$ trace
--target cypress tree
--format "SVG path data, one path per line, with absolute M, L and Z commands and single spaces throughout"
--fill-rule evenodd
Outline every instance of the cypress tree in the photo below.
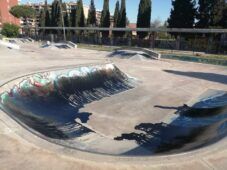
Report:
M 45 5 L 44 9 L 45 15 L 45 27 L 50 27 L 51 26 L 51 22 L 50 15 L 48 7 L 47 0 L 45 0 Z M 45 30 L 45 33 L 48 34 L 49 32 L 49 30 Z
M 126 27 L 127 18 L 126 15 L 126 5 L 125 0 L 121 0 L 121 5 L 120 14 L 118 18 L 117 27 L 124 28 Z M 123 37 L 125 34 L 125 32 L 119 32 L 119 36 Z
M 97 25 L 96 14 L 96 10 L 94 2 L 94 0 L 91 0 L 91 3 L 90 4 L 88 16 L 87 23 L 88 26 L 96 26 Z
M 120 7 L 119 0 L 117 0 L 115 7 L 114 16 L 114 25 L 112 26 L 117 27 L 118 27 L 119 18 L 120 12 Z M 117 31 L 113 31 L 113 35 L 116 36 L 118 36 L 118 32 Z
M 75 27 L 76 25 L 75 26 L 76 22 L 76 10 L 74 7 L 72 10 L 71 8 L 70 15 L 70 20 L 69 18 L 70 22 L 69 23 L 70 27 Z M 72 32 L 70 33 L 75 34 L 75 31 L 73 30 L 70 31 Z
M 172 8 L 171 12 L 170 17 L 168 20 L 169 29 L 170 28 L 193 28 L 194 26 L 195 19 L 196 15 L 196 9 L 195 4 L 196 6 L 195 0 L 173 0 L 172 3 L 173 8 Z
M 76 20 L 76 9 L 71 9 L 70 14 L 70 25 L 71 27 L 75 27 L 76 25 L 75 26 Z
M 110 26 L 110 19 L 109 4 L 109 0 L 104 0 L 103 8 L 101 16 L 101 22 L 100 26 L 103 27 L 109 28 Z M 104 37 L 108 37 L 109 35 L 109 31 L 102 31 L 102 36 Z
M 52 2 L 51 11 L 51 26 L 53 27 L 57 26 L 56 23 L 56 8 L 57 0 L 55 0 Z
M 209 28 L 210 24 L 210 16 L 212 0 L 199 0 L 198 3 L 199 7 L 198 8 L 197 16 L 196 17 L 198 21 L 196 24 L 196 27 L 199 28 Z
M 69 27 L 70 26 L 70 22 L 69 15 L 67 9 L 66 3 L 63 3 L 62 5 L 62 9 L 64 12 L 63 13 L 64 25 L 65 27 Z M 66 29 L 66 34 L 69 34 L 71 32 L 67 30 Z
M 225 8 L 223 11 L 223 16 L 222 20 L 223 28 L 227 28 L 227 5 L 226 3 Z
M 117 23 L 119 22 L 118 18 L 119 20 L 120 11 L 120 7 L 119 0 L 116 2 L 115 8 L 114 17 L 114 27 L 117 27 L 118 24 Z
M 150 28 L 151 16 L 151 0 L 140 0 L 138 15 L 137 20 L 137 28 Z M 139 37 L 140 38 L 144 38 L 146 37 L 148 33 L 144 32 L 137 32 L 137 33 Z
M 45 27 L 45 13 L 43 8 L 40 12 L 39 17 L 39 27 Z M 46 30 L 40 29 L 39 32 L 41 35 L 44 35 L 45 31 Z
M 85 19 L 83 7 L 83 1 L 82 0 L 78 0 L 77 3 L 76 13 L 76 17 L 75 26 L 78 27 L 84 27 L 85 25 Z
M 225 0 L 213 0 L 211 4 L 211 21 L 210 25 L 211 27 L 215 27 L 220 28 L 224 26 L 223 21 L 223 15 L 225 8 L 226 4 Z
M 51 26 L 54 27 L 62 27 L 63 21 L 62 22 L 62 18 L 61 14 L 62 16 L 61 6 L 61 4 L 62 6 L 61 1 L 57 0 L 54 0 L 52 4 L 51 20 Z M 56 30 L 54 30 L 53 32 L 55 35 L 58 31 L 58 35 L 59 34 L 62 32 L 58 30 L 56 33 Z

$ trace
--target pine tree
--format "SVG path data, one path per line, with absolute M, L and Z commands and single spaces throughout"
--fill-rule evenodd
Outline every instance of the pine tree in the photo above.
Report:
M 83 7 L 83 1 L 82 0 L 78 0 L 77 3 L 76 13 L 76 17 L 75 26 L 78 27 L 84 27 L 85 25 L 85 19 Z
M 137 20 L 137 28 L 148 28 L 150 27 L 151 17 L 151 0 L 140 0 L 138 15 Z M 144 32 L 137 32 L 137 33 L 139 37 L 140 38 L 144 38 L 146 37 L 148 33 Z
M 198 8 L 197 16 L 196 17 L 198 21 L 196 24 L 196 27 L 199 28 L 209 28 L 210 24 L 210 16 L 211 8 L 212 0 L 199 0 L 198 3 L 199 7 Z
M 126 15 L 126 5 L 125 0 L 121 0 L 121 5 L 120 14 L 118 18 L 117 27 L 124 28 L 126 27 L 127 18 Z M 122 37 L 125 35 L 125 32 L 119 32 L 119 36 Z
M 195 4 L 196 6 L 195 0 L 173 0 L 172 3 L 173 8 L 172 8 L 171 12 L 170 17 L 168 20 L 169 29 L 170 28 L 193 28 L 194 26 L 195 19 L 196 15 L 196 9 Z
M 96 14 L 96 10 L 94 2 L 94 0 L 91 0 L 91 3 L 90 4 L 88 16 L 87 23 L 88 26 L 96 26 L 97 25 Z
M 101 16 L 101 22 L 100 26 L 103 27 L 109 28 L 110 26 L 110 19 L 109 4 L 109 0 L 104 0 L 103 8 Z M 108 37 L 109 35 L 109 31 L 102 31 L 102 36 L 104 37 Z
M 211 8 L 211 21 L 210 25 L 212 28 L 217 27 L 215 28 L 219 28 L 223 27 L 223 11 L 224 13 L 226 3 L 225 0 L 213 0 L 211 4 L 212 5 Z

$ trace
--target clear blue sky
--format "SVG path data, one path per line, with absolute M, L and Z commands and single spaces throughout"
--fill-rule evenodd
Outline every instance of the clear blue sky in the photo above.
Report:
M 152 0 L 152 20 L 159 18 L 162 22 L 166 21 L 169 16 L 171 8 L 171 0 Z M 140 0 L 126 0 L 127 4 L 127 17 L 129 18 L 130 22 L 136 22 L 139 3 Z M 103 0 L 94 0 L 97 9 L 102 10 L 103 4 Z M 115 4 L 117 0 L 110 0 L 110 9 L 111 13 L 114 13 Z M 45 0 L 21 0 L 22 3 L 31 2 L 42 2 Z M 90 4 L 90 0 L 83 0 L 84 4 L 88 5 Z M 62 0 L 65 1 L 77 1 L 75 0 Z M 52 2 L 52 0 L 48 0 L 48 2 Z

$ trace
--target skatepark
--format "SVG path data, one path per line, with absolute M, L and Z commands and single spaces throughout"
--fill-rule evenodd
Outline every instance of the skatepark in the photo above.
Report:
M 10 49 L 4 46 L 0 46 L 1 65 L 0 93 L 1 91 L 0 133 L 2 141 L 0 141 L 2 157 L 1 162 L 3 169 L 24 168 L 40 169 L 49 167 L 51 169 L 69 169 L 73 167 L 80 169 L 180 169 L 225 169 L 227 156 L 226 127 L 227 99 L 226 95 L 227 87 L 227 67 L 206 64 L 186 62 L 164 59 L 152 59 L 145 57 L 140 53 L 125 51 L 118 52 L 116 57 L 114 52 L 99 51 L 76 48 L 44 48 L 36 42 L 30 43 L 18 42 L 20 49 Z M 123 58 L 118 56 L 124 54 Z M 10 164 L 11 160 L 15 164 Z

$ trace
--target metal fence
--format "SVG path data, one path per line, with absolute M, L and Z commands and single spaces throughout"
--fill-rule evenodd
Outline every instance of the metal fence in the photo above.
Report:
M 149 48 L 153 48 L 173 50 L 195 51 L 202 52 L 220 54 L 227 54 L 227 29 L 181 29 L 175 28 L 171 29 L 165 28 L 137 28 L 133 29 L 129 28 L 110 28 L 88 27 L 38 27 L 29 29 L 33 29 L 33 35 L 36 40 L 52 41 L 56 42 L 63 41 L 71 41 L 75 43 L 80 43 L 98 45 L 121 46 L 144 47 Z M 147 36 L 145 38 L 141 39 L 135 34 L 139 32 L 147 32 Z M 114 36 L 118 32 L 124 32 L 124 36 L 120 37 Z M 109 36 L 105 37 L 101 34 L 104 32 L 109 32 Z

